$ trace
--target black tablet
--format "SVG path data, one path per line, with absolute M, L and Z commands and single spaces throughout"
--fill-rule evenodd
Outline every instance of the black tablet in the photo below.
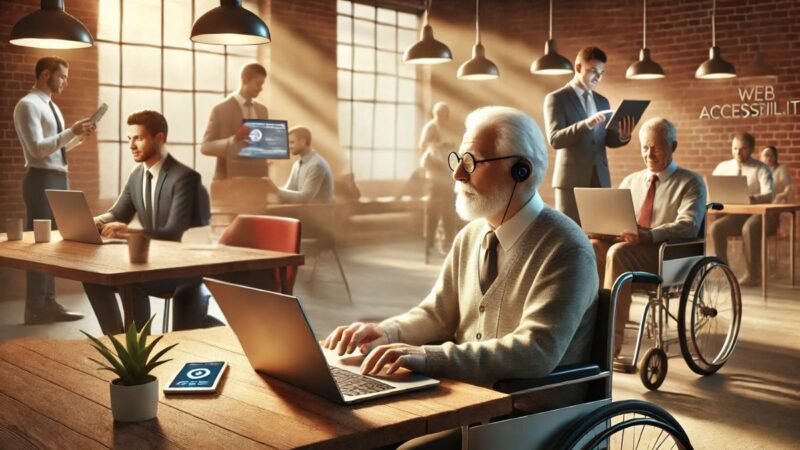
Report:
M 243 124 L 250 129 L 246 145 L 239 151 L 239 156 L 250 158 L 273 159 L 289 159 L 288 128 L 287 120 L 279 120 L 244 119 Z
M 625 117 L 632 116 L 634 119 L 634 126 L 639 123 L 643 115 L 643 114 L 650 102 L 649 100 L 623 100 L 606 125 L 606 130 L 619 130 L 619 124 Z

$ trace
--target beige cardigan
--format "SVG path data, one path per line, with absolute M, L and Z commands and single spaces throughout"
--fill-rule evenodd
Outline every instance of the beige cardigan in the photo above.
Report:
M 391 342 L 403 342 L 414 345 L 445 342 L 439 345 L 425 345 L 426 357 L 425 374 L 461 380 L 488 386 L 499 380 L 513 378 L 535 378 L 548 375 L 556 366 L 588 362 L 595 322 L 598 279 L 592 247 L 580 228 L 566 216 L 546 206 L 508 253 L 508 269 L 500 274 L 484 296 L 479 287 L 480 239 L 486 223 L 482 220 L 471 221 L 457 236 L 434 288 L 421 304 L 404 314 L 388 319 L 381 323 Z

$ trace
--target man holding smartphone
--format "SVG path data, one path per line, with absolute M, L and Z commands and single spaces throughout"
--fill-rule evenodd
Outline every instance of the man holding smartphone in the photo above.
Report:
M 95 124 L 89 119 L 81 119 L 68 128 L 64 127 L 64 118 L 60 110 L 52 100 L 52 96 L 61 94 L 68 84 L 69 65 L 63 58 L 48 56 L 38 60 L 35 67 L 36 80 L 32 89 L 16 104 L 13 115 L 15 128 L 24 152 L 26 172 L 22 188 L 26 211 L 26 230 L 33 230 L 33 219 L 54 219 L 45 195 L 45 189 L 69 189 L 67 153 L 95 132 Z M 83 319 L 82 314 L 67 310 L 55 300 L 55 286 L 54 277 L 36 272 L 27 272 L 26 303 L 24 318 L 25 324 L 41 324 L 59 321 L 73 321 Z

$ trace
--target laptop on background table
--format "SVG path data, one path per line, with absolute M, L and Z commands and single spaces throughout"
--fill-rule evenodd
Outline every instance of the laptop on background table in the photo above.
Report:
M 389 377 L 373 377 L 361 375 L 359 370 L 363 357 L 354 354 L 339 356 L 334 352 L 321 347 L 303 310 L 300 301 L 295 297 L 205 278 L 204 282 L 212 293 L 239 341 L 252 367 L 257 371 L 334 402 L 347 405 L 374 399 L 432 387 L 440 384 L 437 380 L 402 369 Z
M 747 183 L 747 176 L 716 176 L 712 175 L 705 178 L 708 191 L 710 202 L 726 204 L 750 204 L 750 195 Z
M 604 188 L 574 188 L 575 197 L 582 228 L 586 233 L 611 236 L 618 236 L 624 232 L 636 232 L 638 228 L 631 192 L 629 189 Z
M 94 218 L 82 191 L 60 190 L 47 189 L 45 192 L 60 233 L 63 239 L 93 244 L 126 243 L 124 239 L 102 237 L 94 222 Z

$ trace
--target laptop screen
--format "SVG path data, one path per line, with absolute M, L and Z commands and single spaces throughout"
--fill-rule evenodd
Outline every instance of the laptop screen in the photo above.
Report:
M 242 123 L 250 129 L 246 145 L 239 151 L 239 156 L 250 158 L 273 159 L 289 159 L 288 126 L 287 121 L 283 120 L 274 120 L 244 119 Z

